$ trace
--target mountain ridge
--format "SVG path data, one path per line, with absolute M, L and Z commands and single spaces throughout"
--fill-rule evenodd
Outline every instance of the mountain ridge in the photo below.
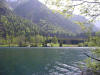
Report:
M 58 13 L 54 13 L 44 5 L 38 1 L 36 0 L 30 0 L 24 4 L 19 5 L 15 10 L 14 10 L 17 15 L 21 16 L 30 20 L 31 20 L 37 24 L 39 24 L 40 20 L 43 19 L 41 20 L 46 20 L 52 24 L 55 25 L 62 27 L 66 32 L 66 30 L 71 32 L 74 33 L 80 33 L 81 32 L 81 28 L 76 24 L 67 19 L 63 16 Z

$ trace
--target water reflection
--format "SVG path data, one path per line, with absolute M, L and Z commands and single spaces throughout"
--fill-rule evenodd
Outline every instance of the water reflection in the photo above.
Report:
M 81 61 L 85 59 L 85 57 L 82 53 L 83 48 L 0 48 L 0 75 L 78 75 L 80 72 L 80 68 L 79 70 L 77 63 L 78 65 L 78 61 Z

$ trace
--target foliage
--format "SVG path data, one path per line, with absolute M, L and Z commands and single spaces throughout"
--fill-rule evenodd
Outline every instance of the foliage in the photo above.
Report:
M 88 45 L 90 47 L 100 47 L 100 37 L 98 36 L 91 36 L 93 37 L 89 37 L 89 38 L 84 44 L 84 45 Z
M 99 6 L 100 8 L 100 1 L 98 0 L 85 0 L 77 1 L 77 2 L 73 0 L 62 0 L 64 1 L 60 0 L 49 0 L 51 1 L 46 0 L 45 3 L 46 4 L 50 5 L 48 4 L 50 4 L 56 7 L 57 7 L 58 10 L 63 12 L 63 13 L 71 15 L 76 14 L 75 11 L 77 10 L 79 13 L 79 15 L 82 15 L 88 18 L 89 18 L 90 21 L 88 22 L 96 21 L 94 20 L 99 20 L 100 16 L 99 12 L 100 10 Z
M 83 43 L 79 43 L 78 45 L 79 47 L 83 47 L 84 46 Z
M 91 58 L 87 59 L 86 62 L 87 64 L 85 65 L 95 73 L 93 74 L 95 74 L 99 75 L 96 73 L 99 73 L 100 75 L 100 61 L 95 60 Z M 97 49 L 93 49 L 92 52 L 94 58 L 99 59 L 100 57 L 100 48 L 95 48 Z

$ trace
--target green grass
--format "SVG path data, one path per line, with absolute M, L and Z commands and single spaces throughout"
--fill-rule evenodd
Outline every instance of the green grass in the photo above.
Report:
M 63 44 L 63 47 L 78 47 L 78 45 L 67 44 Z M 51 47 L 59 47 L 59 43 L 56 44 L 52 43 L 48 43 L 51 44 Z M 16 44 L 10 44 L 10 47 L 18 47 L 18 45 Z M 9 44 L 4 44 L 6 45 L 0 45 L 0 47 L 9 47 Z M 38 47 L 42 47 L 42 44 L 38 44 L 37 48 Z
M 14 44 L 10 44 L 10 47 L 18 47 L 18 45 Z M 7 44 L 3 45 L 0 45 L 0 47 L 9 47 L 9 45 Z
M 52 47 L 59 47 L 59 46 L 58 42 L 57 44 L 52 43 L 52 45 L 51 43 Z
M 8 45 L 0 45 L 0 47 L 8 47 Z
M 78 45 L 67 44 L 63 44 L 63 47 L 78 47 Z

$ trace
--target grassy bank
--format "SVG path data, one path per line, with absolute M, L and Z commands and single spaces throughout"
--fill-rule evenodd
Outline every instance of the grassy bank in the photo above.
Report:
M 57 44 L 52 43 L 48 43 L 47 46 L 43 46 L 42 44 L 39 44 L 36 46 L 35 45 L 31 46 L 30 44 L 28 45 L 29 44 L 21 46 L 20 46 L 16 44 L 12 44 L 8 45 L 9 44 L 1 45 L 0 46 L 1 47 L 61 47 L 60 46 L 57 42 Z M 62 44 L 62 47 L 78 47 L 78 45 L 66 44 Z

